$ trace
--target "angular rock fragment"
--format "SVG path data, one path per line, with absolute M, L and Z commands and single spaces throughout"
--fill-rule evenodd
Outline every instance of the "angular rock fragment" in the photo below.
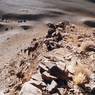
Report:
M 66 64 L 64 62 L 60 61 L 56 62 L 58 68 L 63 71 L 66 69 Z
M 61 44 L 59 44 L 55 41 L 49 41 L 47 40 L 45 44 L 46 44 L 48 52 L 49 51 L 50 51 L 54 49 L 62 47 L 59 45 Z
M 48 84 L 47 88 L 48 92 L 52 92 L 55 88 L 56 90 L 57 84 L 54 80 L 50 83 L 52 84 Z
M 66 95 L 66 93 L 67 89 L 61 88 L 57 88 L 59 92 L 60 95 Z
M 68 64 L 70 65 L 66 66 L 66 71 L 67 69 L 69 73 L 70 72 L 72 74 L 74 74 L 75 70 L 75 65 L 73 64 Z
M 69 22 L 68 21 L 64 21 L 62 22 L 58 22 L 60 23 L 56 24 L 56 28 L 60 27 L 64 29 L 65 29 L 66 25 L 69 25 Z
M 53 80 L 58 79 L 56 77 L 51 75 L 47 72 L 43 72 L 42 77 L 44 80 Z
M 54 24 L 50 23 L 47 24 L 49 28 L 51 28 L 55 29 L 56 28 Z
M 52 37 L 52 35 L 55 31 L 55 29 L 51 29 L 51 27 L 48 31 L 48 35 L 47 33 L 46 38 L 48 38 Z
M 91 91 L 91 95 L 95 95 L 95 86 Z
M 30 53 L 37 49 L 37 48 L 39 44 L 37 41 L 33 41 L 35 42 L 32 42 L 31 46 L 29 46 L 26 50 L 25 48 L 24 53 L 28 52 L 28 55 L 30 55 Z
M 45 86 L 46 88 L 46 84 L 43 82 L 42 81 L 30 80 L 30 83 L 34 86 L 40 89 L 44 88 Z
M 81 51 L 94 51 L 95 53 L 95 46 L 93 41 L 84 41 L 86 42 L 82 42 L 81 47 L 80 46 Z
M 49 69 L 50 69 L 54 66 L 56 66 L 56 64 L 52 62 L 49 61 L 47 62 L 42 63 Z
M 39 95 L 42 95 L 42 91 L 38 88 L 34 86 L 28 82 L 26 82 L 23 86 L 20 92 L 20 95 L 38 95 L 39 92 Z
M 42 81 L 42 78 L 40 72 L 37 73 L 33 75 L 32 74 L 32 79 L 36 80 L 37 81 Z
M 48 68 L 43 64 L 39 64 L 39 68 L 42 69 L 42 72 L 47 71 L 48 71 Z

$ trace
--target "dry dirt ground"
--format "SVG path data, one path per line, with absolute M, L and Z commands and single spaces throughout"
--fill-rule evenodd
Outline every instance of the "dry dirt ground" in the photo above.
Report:
M 58 65 L 61 71 L 66 73 L 65 78 L 67 83 L 63 88 L 63 86 L 59 88 L 65 89 L 65 94 L 62 94 L 56 91 L 58 88 L 54 87 L 54 92 L 47 89 L 47 85 L 45 81 L 46 87 L 44 91 L 40 88 L 42 94 L 41 95 L 90 95 L 95 95 L 94 90 L 95 92 L 95 30 L 90 28 L 88 28 L 85 26 L 72 24 L 68 22 L 62 22 L 57 24 L 40 25 L 33 27 L 29 25 L 29 29 L 23 29 L 22 26 L 24 25 L 15 25 L 10 28 L 10 24 L 1 23 L 2 26 L 0 31 L 2 31 L 7 28 L 6 27 L 10 30 L 6 30 L 7 32 L 6 34 L 1 32 L 0 37 L 1 40 L 0 45 L 0 90 L 6 95 L 19 95 L 19 92 L 24 90 L 20 90 L 23 89 L 23 84 L 31 79 L 33 74 L 37 73 L 38 68 L 40 63 L 45 63 L 48 58 L 50 64 L 52 64 L 52 62 L 56 64 L 60 64 Z M 61 75 L 61 79 L 57 76 L 55 76 L 59 79 L 53 81 L 57 82 L 57 85 L 59 85 L 58 81 L 63 81 L 64 79 L 62 79 L 64 75 Z M 66 71 L 65 69 L 62 63 L 63 62 L 66 68 Z M 94 78 L 90 77 L 93 73 L 94 77 Z M 89 91 L 87 93 L 87 87 L 89 87 Z M 78 86 L 79 88 L 75 88 L 73 87 Z M 45 78 L 48 78 L 47 74 Z M 69 78 L 69 74 L 71 78 L 70 80 Z M 40 95 L 38 92 L 36 95 Z M 28 95 L 26 94 L 20 94 L 23 95 Z M 31 95 L 35 95 L 36 94 L 29 94 Z M 62 65 L 61 67 L 59 66 Z M 68 70 L 68 75 L 67 73 Z M 71 94 L 70 93 L 71 90 Z

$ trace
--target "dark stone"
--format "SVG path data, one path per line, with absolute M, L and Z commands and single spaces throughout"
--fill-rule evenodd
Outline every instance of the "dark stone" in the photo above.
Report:
M 51 27 L 48 31 L 48 34 L 46 35 L 47 39 L 49 36 L 49 38 L 53 36 L 52 35 L 55 31 L 55 29 L 51 29 Z
M 51 23 L 49 23 L 47 24 L 49 28 L 56 29 L 55 25 Z
M 21 72 L 19 72 L 15 75 L 19 78 L 23 78 L 24 76 L 25 75 Z
M 66 87 L 67 85 L 67 80 L 63 79 L 58 80 L 60 79 L 56 80 L 56 81 L 58 84 L 59 89 L 61 87 Z
M 87 46 L 85 50 L 88 51 L 94 51 L 95 53 L 95 46 L 94 45 L 91 45 Z
M 5 28 L 5 31 L 8 31 L 8 28 Z
M 91 95 L 95 95 L 95 88 L 93 88 L 91 92 Z
M 56 37 L 56 41 L 58 42 L 62 40 L 63 38 L 60 32 L 59 32 Z
M 21 26 L 24 30 L 28 30 L 30 27 L 31 26 Z
M 52 41 L 48 41 L 44 44 L 46 44 L 48 51 L 50 51 L 57 48 L 60 48 L 60 45 L 56 42 Z
M 28 51 L 28 55 L 30 55 L 30 53 L 37 49 L 38 45 L 38 42 L 37 42 L 33 44 L 32 45 L 23 51 L 26 53 L 26 51 Z

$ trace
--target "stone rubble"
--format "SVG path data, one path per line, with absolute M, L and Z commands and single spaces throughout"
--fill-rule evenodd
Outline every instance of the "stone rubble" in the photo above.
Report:
M 22 93 L 19 95 L 84 95 L 86 94 L 82 94 L 86 91 L 86 83 L 89 83 L 90 78 L 89 77 L 91 76 L 88 76 L 87 72 L 91 70 L 90 69 L 88 70 L 86 66 L 83 64 L 82 66 L 78 65 L 81 64 L 82 59 L 80 58 L 85 57 L 89 55 L 86 55 L 93 51 L 94 53 L 95 48 L 92 41 L 91 43 L 89 42 L 85 43 L 86 42 L 82 42 L 81 46 L 78 48 L 74 46 L 73 47 L 71 43 L 68 43 L 64 42 L 67 36 L 67 35 L 68 34 L 64 35 L 67 31 L 66 32 L 66 27 L 70 25 L 70 23 L 66 22 L 61 22 L 57 24 L 53 24 L 49 23 L 48 26 L 49 27 L 48 32 L 44 40 L 44 44 L 46 45 L 48 52 L 49 50 L 51 54 L 47 56 L 47 55 L 43 57 L 39 65 L 38 66 L 37 71 L 38 72 L 33 75 L 31 80 L 30 81 L 25 83 L 20 93 Z M 56 49 L 57 49 L 61 50 L 61 53 L 59 52 L 61 54 L 64 53 L 62 56 L 60 55 L 56 55 L 58 52 L 54 55 L 52 55 L 54 50 L 56 51 Z M 95 90 L 95 86 L 92 86 L 91 90 L 89 92 L 93 93 L 90 95 L 95 95 L 93 94 Z M 92 82 L 90 81 L 91 82 L 89 86 L 88 84 L 89 88 L 93 82 L 94 84 L 95 80 L 95 78 L 93 81 L 93 75 L 92 78 Z M 71 33 L 72 31 L 73 33 L 73 29 L 75 29 L 75 26 L 70 26 L 72 29 Z M 62 50 L 58 48 L 64 48 L 64 51 Z M 64 47 L 64 43 L 68 46 L 66 47 L 67 46 Z M 80 35 L 80 38 L 78 37 L 80 40 L 81 36 Z M 35 43 L 34 46 L 35 48 Z M 85 70 L 83 69 L 86 68 Z M 90 43 L 88 44 L 86 43 Z M 88 53 L 85 53 L 86 52 Z M 79 68 L 76 68 L 77 67 Z
M 31 75 L 31 76 L 30 80 L 29 80 L 23 84 L 20 92 L 19 95 L 95 95 L 95 71 L 95 65 L 93 65 L 95 62 L 95 49 L 94 42 L 93 40 L 88 42 L 88 40 L 86 43 L 87 37 L 94 38 L 80 33 L 79 35 L 76 31 L 72 30 L 75 29 L 75 26 L 70 24 L 69 22 L 61 22 L 57 24 L 53 24 L 49 23 L 48 26 L 49 28 L 46 36 L 43 38 L 39 40 L 35 39 L 32 41 L 30 46 L 24 50 L 24 53 L 28 53 L 28 56 L 34 58 L 30 63 L 31 63 L 34 61 L 35 57 L 41 61 L 36 61 L 37 63 L 37 71 Z M 93 72 L 90 68 L 91 66 L 93 67 Z M 68 30 L 68 27 L 70 27 L 71 31 Z M 45 49 L 44 51 L 43 53 L 43 48 Z M 86 66 L 87 65 L 89 65 L 90 66 Z M 90 88 L 89 90 L 87 89 Z M 39 57 L 40 55 L 40 59 Z

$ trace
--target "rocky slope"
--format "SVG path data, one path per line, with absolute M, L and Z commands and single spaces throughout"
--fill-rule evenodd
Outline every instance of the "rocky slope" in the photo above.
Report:
M 15 59 L 11 60 L 10 63 L 5 66 L 2 72 L 2 73 L 6 72 L 6 74 L 2 76 L 6 76 L 5 79 L 7 83 L 8 87 L 7 88 L 4 92 L 5 95 L 94 95 L 95 93 L 95 32 L 91 30 L 88 28 L 86 28 L 72 24 L 67 21 L 63 21 L 56 24 L 49 23 L 47 24 L 48 28 L 48 32 L 44 36 L 44 37 L 39 38 L 35 38 L 31 41 L 30 46 L 26 48 L 21 50 L 17 55 Z M 3 95 L 3 91 L 2 94 Z

